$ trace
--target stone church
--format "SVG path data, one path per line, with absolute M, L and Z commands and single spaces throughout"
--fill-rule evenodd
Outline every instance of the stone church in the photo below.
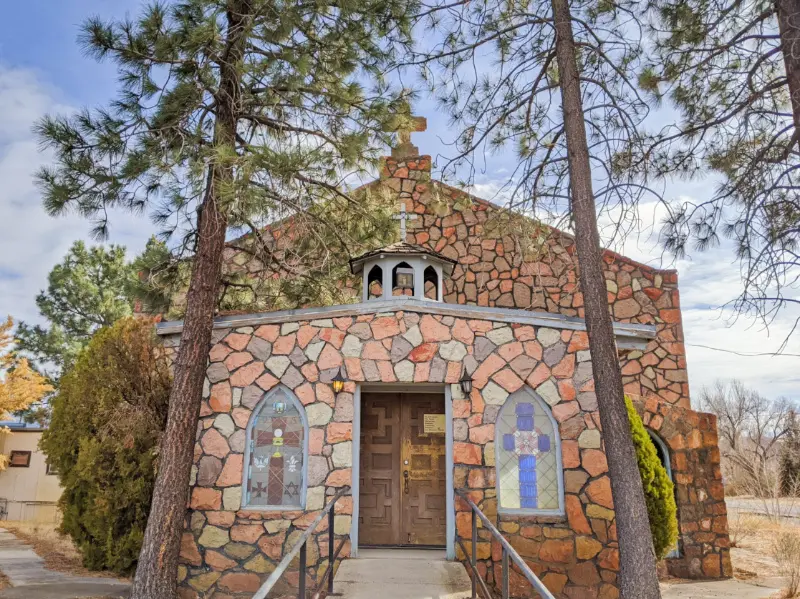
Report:
M 540 243 L 532 252 L 518 235 L 490 223 L 502 212 L 497 206 L 431 178 L 431 156 L 421 155 L 407 137 L 384 162 L 380 178 L 366 186 L 396 193 L 402 234 L 399 242 L 351 259 L 355 303 L 254 314 L 222 316 L 216 319 L 196 447 L 190 503 L 182 542 L 180 580 L 182 597 L 251 596 L 336 491 L 348 485 L 351 492 L 339 502 L 334 535 L 349 539 L 343 555 L 356 559 L 364 546 L 441 547 L 450 559 L 460 558 L 454 538 L 471 539 L 471 513 L 454 490 L 465 490 L 557 598 L 617 598 L 618 549 L 614 511 L 593 380 L 573 237 L 539 225 Z M 663 567 L 674 576 L 716 579 L 732 575 L 715 418 L 691 409 L 676 271 L 655 269 L 607 250 L 604 255 L 606 283 L 626 392 L 632 398 L 676 487 L 680 540 Z M 478 569 L 489 585 L 499 580 L 500 547 L 481 529 L 478 546 Z M 326 568 L 328 529 L 320 525 L 307 550 L 313 578 Z M 157 327 L 168 348 L 178 346 L 181 322 L 164 322 Z M 241 268 L 232 248 L 225 268 Z

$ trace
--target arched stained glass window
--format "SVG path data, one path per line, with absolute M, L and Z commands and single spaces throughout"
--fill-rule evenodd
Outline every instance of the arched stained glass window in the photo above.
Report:
M 243 506 L 247 508 L 266 509 L 295 509 L 304 507 L 306 490 L 306 457 L 308 453 L 308 426 L 303 406 L 292 392 L 280 385 L 267 393 L 253 411 L 247 429 L 247 439 L 244 474 Z
M 497 417 L 495 442 L 498 498 L 500 511 L 548 515 L 564 513 L 563 484 L 563 472 L 558 428 L 547 404 L 531 389 L 524 387 L 508 397 Z

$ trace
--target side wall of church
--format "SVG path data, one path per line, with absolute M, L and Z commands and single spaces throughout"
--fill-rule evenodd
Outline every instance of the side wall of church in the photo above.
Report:
M 183 599 L 212 596 L 218 599 L 251 596 L 337 490 L 352 484 L 354 391 L 357 382 L 405 382 L 450 384 L 453 394 L 454 486 L 465 489 L 488 516 L 495 520 L 518 551 L 558 597 L 617 597 L 618 550 L 613 507 L 585 333 L 426 314 L 397 312 L 219 330 L 214 333 L 195 450 L 189 509 L 181 551 L 180 586 Z M 719 576 L 730 572 L 715 424 L 712 418 L 654 400 L 642 405 L 647 422 L 665 439 L 674 454 L 683 556 L 672 569 L 695 576 Z M 535 390 L 549 405 L 559 428 L 564 471 L 565 516 L 548 518 L 497 515 L 495 462 L 495 420 L 508 395 L 526 385 Z M 280 384 L 291 390 L 303 405 L 309 423 L 306 510 L 262 511 L 241 509 L 242 484 L 247 422 L 264 394 Z M 326 569 L 328 531 L 323 523 L 310 540 L 307 557 L 313 581 Z M 478 551 L 481 572 L 491 584 L 496 580 L 499 555 L 486 530 L 481 530 Z M 353 515 L 350 496 L 339 502 L 334 534 L 346 539 Z M 456 527 L 461 536 L 469 538 L 469 514 L 463 500 L 456 503 Z M 470 397 L 462 397 L 457 383 L 465 364 L 475 383 Z M 344 391 L 335 396 L 329 382 L 342 366 L 348 381 Z M 287 573 L 287 582 L 297 584 L 297 570 Z M 172 337 L 166 345 L 174 347 L 179 339 Z

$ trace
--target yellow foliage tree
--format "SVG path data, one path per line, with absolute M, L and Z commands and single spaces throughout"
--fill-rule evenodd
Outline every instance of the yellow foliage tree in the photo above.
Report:
M 13 350 L 14 339 L 11 331 L 13 327 L 13 319 L 9 316 L 4 324 L 0 324 L 0 419 L 6 418 L 9 413 L 23 409 L 39 400 L 52 390 L 45 378 L 31 367 L 27 359 L 17 356 Z M 7 459 L 6 455 L 0 455 L 0 472 L 7 467 Z M 5 427 L 0 427 L 0 434 L 8 434 L 9 430 Z

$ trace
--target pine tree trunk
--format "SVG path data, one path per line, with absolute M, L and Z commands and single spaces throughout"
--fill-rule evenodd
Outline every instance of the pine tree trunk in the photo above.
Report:
M 189 485 L 201 401 L 227 229 L 227 218 L 220 189 L 233 178 L 233 166 L 216 163 L 209 171 L 204 198 L 199 211 L 196 251 L 187 298 L 187 306 L 181 340 L 174 366 L 174 380 L 170 395 L 168 417 L 160 450 L 159 467 L 146 529 L 130 599 L 174 599 L 177 595 L 177 571 L 181 537 L 184 526 Z M 229 1 L 226 51 L 219 65 L 220 84 L 216 100 L 217 115 L 214 137 L 215 148 L 234 147 L 239 97 L 240 70 L 246 38 L 246 26 L 251 9 L 249 0 Z
M 624 599 L 660 599 L 655 558 L 642 484 L 632 440 L 624 397 L 620 367 L 602 267 L 602 258 L 592 186 L 592 176 L 572 27 L 568 0 L 552 0 L 556 34 L 556 56 L 559 70 L 571 189 L 572 213 L 575 223 L 577 253 L 580 272 L 579 282 L 584 299 L 586 321 L 595 385 L 615 507 L 615 518 L 620 549 L 620 564 L 619 581 L 621 594 Z
M 800 141 L 800 0 L 776 0 L 775 4 L 780 34 L 783 57 L 787 76 L 791 107 L 795 129 L 793 140 L 795 147 Z

